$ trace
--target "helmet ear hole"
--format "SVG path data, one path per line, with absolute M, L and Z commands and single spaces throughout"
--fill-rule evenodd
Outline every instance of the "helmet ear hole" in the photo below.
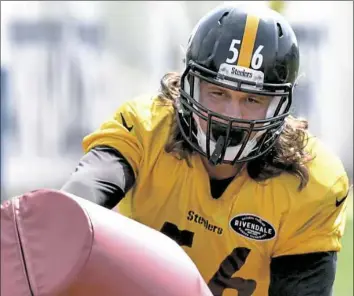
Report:
M 278 22 L 276 25 L 277 25 L 278 33 L 278 37 L 281 38 L 283 37 L 283 31 L 281 26 Z

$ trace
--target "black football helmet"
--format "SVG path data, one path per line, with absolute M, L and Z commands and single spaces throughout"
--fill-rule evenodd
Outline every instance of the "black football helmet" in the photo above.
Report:
M 182 135 L 192 148 L 208 158 L 212 164 L 228 163 L 232 164 L 249 161 L 265 154 L 273 147 L 282 130 L 285 118 L 289 113 L 291 105 L 293 87 L 298 74 L 299 62 L 299 50 L 296 37 L 294 32 L 288 23 L 281 15 L 267 7 L 253 8 L 247 5 L 224 5 L 215 9 L 202 18 L 195 27 L 189 39 L 185 59 L 186 67 L 181 79 L 178 122 Z M 199 84 L 202 80 L 232 90 L 272 97 L 266 118 L 259 120 L 246 120 L 222 115 L 207 108 L 199 102 Z M 205 120 L 207 124 L 207 131 L 203 132 L 199 127 L 197 120 Z

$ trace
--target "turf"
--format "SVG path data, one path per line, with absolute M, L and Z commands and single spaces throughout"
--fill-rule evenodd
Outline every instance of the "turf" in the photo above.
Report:
M 348 219 L 344 235 L 342 241 L 343 248 L 342 249 L 338 256 L 338 262 L 337 271 L 334 290 L 334 296 L 353 296 L 353 194 L 351 194 L 348 204 Z

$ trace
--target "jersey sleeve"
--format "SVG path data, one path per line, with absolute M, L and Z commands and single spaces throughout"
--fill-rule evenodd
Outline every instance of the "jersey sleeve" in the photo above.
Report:
M 276 257 L 285 255 L 302 254 L 317 252 L 334 251 L 340 251 L 341 247 L 341 238 L 344 232 L 346 220 L 346 212 L 349 190 L 349 180 L 345 173 L 332 185 L 324 196 L 311 198 L 319 192 L 311 191 L 304 196 L 298 196 L 307 199 L 298 201 L 294 198 L 291 206 L 280 226 L 272 257 Z
M 98 146 L 108 146 L 114 148 L 121 153 L 131 166 L 136 178 L 140 166 L 143 160 L 143 134 L 136 109 L 129 103 L 125 103 L 116 111 L 112 118 L 106 121 L 94 132 L 84 138 L 83 143 L 83 148 L 85 153 Z
M 337 264 L 337 253 L 332 251 L 333 252 L 320 252 L 305 254 L 282 256 L 272 259 L 270 266 L 271 276 L 268 294 L 268 296 L 277 296 L 281 295 L 292 296 L 304 295 L 319 296 L 331 296 L 334 282 Z

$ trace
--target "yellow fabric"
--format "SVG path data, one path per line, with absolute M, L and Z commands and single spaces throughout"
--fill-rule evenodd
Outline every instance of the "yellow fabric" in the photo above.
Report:
M 347 176 L 339 159 L 326 150 L 315 137 L 310 140 L 308 148 L 316 154 L 316 158 L 310 165 L 310 180 L 308 185 L 301 193 L 297 189 L 299 183 L 296 177 L 285 174 L 262 183 L 258 183 L 249 178 L 245 170 L 231 183 L 219 199 L 212 199 L 210 192 L 209 178 L 198 153 L 191 157 L 192 167 L 172 154 L 165 153 L 164 146 L 170 133 L 174 115 L 171 102 L 155 98 L 142 98 L 126 103 L 118 109 L 113 118 L 104 123 L 99 129 L 84 139 L 83 146 L 86 152 L 96 145 L 110 145 L 120 151 L 131 164 L 137 177 L 135 186 L 130 190 L 119 206 L 119 212 L 159 231 L 168 223 L 179 229 L 194 233 L 192 246 L 182 246 L 197 266 L 206 282 L 210 281 L 223 262 L 224 271 L 229 272 L 233 278 L 240 277 L 249 281 L 228 281 L 230 287 L 223 292 L 223 296 L 238 295 L 237 289 L 245 289 L 257 296 L 267 295 L 269 283 L 269 265 L 271 257 L 320 251 L 341 250 L 340 240 L 344 230 L 346 201 L 336 208 L 336 198 L 340 199 L 346 195 L 349 187 Z M 240 234 L 234 230 L 232 219 L 240 215 L 247 218 L 242 225 L 255 235 L 253 239 Z M 236 263 L 240 265 L 239 271 L 232 272 L 232 261 L 224 261 L 232 252 Z M 258 240 L 261 231 L 268 234 L 268 240 Z M 130 133 L 122 123 L 121 112 L 128 127 L 132 127 Z M 211 282 L 210 286 L 214 293 L 219 287 Z M 262 225 L 260 233 L 253 229 Z

